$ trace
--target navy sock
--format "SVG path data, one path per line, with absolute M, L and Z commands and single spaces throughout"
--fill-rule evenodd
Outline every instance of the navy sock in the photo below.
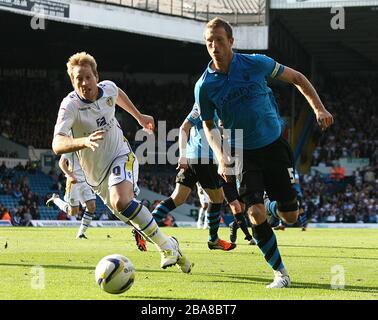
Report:
M 280 219 L 280 218 L 278 214 L 277 207 L 277 202 L 275 201 L 270 201 L 267 206 L 266 208 L 272 216 L 278 219 Z
M 308 213 L 304 212 L 300 214 L 298 218 L 298 223 L 300 227 L 307 227 L 307 214 Z
M 275 235 L 268 223 L 265 221 L 259 225 L 255 225 L 253 229 L 253 233 L 256 243 L 262 252 L 265 259 L 271 267 L 275 270 L 281 270 L 284 266 L 279 252 Z
M 244 213 L 242 212 L 238 213 L 237 212 L 234 216 L 234 219 L 237 224 L 243 232 L 245 235 L 247 240 L 251 240 L 252 238 L 251 234 L 249 232 L 246 219 Z
M 218 238 L 218 232 L 220 221 L 220 214 L 221 204 L 219 203 L 210 203 L 208 208 L 207 211 L 207 217 L 209 229 L 209 241 L 215 242 Z
M 172 198 L 167 198 L 159 203 L 153 211 L 152 214 L 156 222 L 160 222 L 165 219 L 168 213 L 176 208 L 176 206 Z

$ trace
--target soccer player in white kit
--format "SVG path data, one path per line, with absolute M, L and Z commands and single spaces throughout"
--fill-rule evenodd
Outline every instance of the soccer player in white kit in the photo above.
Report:
M 139 191 L 137 184 L 138 176 L 138 162 L 127 141 L 123 136 L 123 132 L 115 116 L 115 108 L 116 104 L 133 116 L 145 130 L 154 130 L 154 119 L 148 115 L 141 114 L 125 93 L 111 81 L 99 81 L 96 60 L 90 55 L 82 51 L 70 57 L 67 63 L 67 70 L 74 90 L 65 97 L 61 104 L 55 128 L 52 148 L 56 155 L 76 151 L 81 166 L 85 174 L 88 183 L 118 218 L 126 223 L 130 223 L 155 244 L 161 254 L 161 265 L 163 269 L 176 264 L 183 272 L 190 273 L 191 265 L 188 259 L 181 254 L 178 242 L 174 237 L 169 237 L 162 233 L 148 209 L 138 202 L 135 198 Z
M 67 180 L 66 183 L 66 188 L 64 200 L 60 199 L 59 195 L 54 193 L 47 201 L 46 205 L 50 207 L 53 203 L 70 216 L 75 216 L 79 213 L 80 203 L 84 209 L 85 208 L 82 218 L 80 227 L 76 237 L 78 239 L 87 239 L 85 233 L 91 222 L 95 213 L 96 205 L 96 196 L 92 189 L 86 182 L 84 173 L 78 161 L 77 155 L 74 152 L 65 154 L 60 157 L 59 166 L 65 175 Z
M 201 207 L 199 211 L 197 222 L 197 228 L 199 229 L 203 228 L 204 229 L 208 229 L 207 214 L 206 212 L 209 205 L 210 201 L 209 197 L 206 192 L 197 181 L 196 185 L 197 187 L 197 191 Z

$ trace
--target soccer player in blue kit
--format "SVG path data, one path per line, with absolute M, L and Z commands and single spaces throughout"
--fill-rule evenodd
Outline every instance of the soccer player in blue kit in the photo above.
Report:
M 243 129 L 242 139 L 234 138 L 238 135 L 231 135 L 229 142 L 235 151 L 235 158 L 242 158 L 242 168 L 237 172 L 240 183 L 239 194 L 248 211 L 248 215 L 253 225 L 253 236 L 257 244 L 274 273 L 274 280 L 266 288 L 281 288 L 290 286 L 290 277 L 282 261 L 274 233 L 268 223 L 263 199 L 264 189 L 271 200 L 276 200 L 280 218 L 287 223 L 294 223 L 298 216 L 298 205 L 295 192 L 292 187 L 294 168 L 292 151 L 285 139 L 281 137 L 281 123 L 277 104 L 271 90 L 267 85 L 267 78 L 270 77 L 294 84 L 307 100 L 315 114 L 319 125 L 324 130 L 333 124 L 333 117 L 324 107 L 315 89 L 303 74 L 280 64 L 265 55 L 255 54 L 235 54 L 232 49 L 234 41 L 231 25 L 219 18 L 215 18 L 206 25 L 204 36 L 208 52 L 212 59 L 195 86 L 195 101 L 199 105 L 205 133 L 219 163 L 218 172 L 227 182 L 231 175 L 229 165 L 230 155 L 222 151 L 220 131 L 216 127 L 213 120 L 215 111 L 222 121 L 224 129 Z
M 230 243 L 218 237 L 218 231 L 220 224 L 220 212 L 224 197 L 223 191 L 220 183 L 220 179 L 217 173 L 217 166 L 213 161 L 213 153 L 208 144 L 202 128 L 202 123 L 198 106 L 195 104 L 180 128 L 179 141 L 179 156 L 177 169 L 180 170 L 176 177 L 176 185 L 175 189 L 170 197 L 160 202 L 152 213 L 154 217 L 157 221 L 164 219 L 168 213 L 184 203 L 198 182 L 210 198 L 210 202 L 207 211 L 207 220 L 209 228 L 208 248 L 212 250 L 221 250 L 228 251 L 232 250 L 237 246 L 233 243 Z

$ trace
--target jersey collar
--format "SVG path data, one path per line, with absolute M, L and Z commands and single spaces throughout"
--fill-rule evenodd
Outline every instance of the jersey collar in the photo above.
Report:
M 226 74 L 215 70 L 211 68 L 211 66 L 213 62 L 213 60 L 211 60 L 208 64 L 207 69 L 208 73 L 215 74 L 221 74 L 226 75 Z M 235 63 L 236 59 L 236 54 L 237 53 L 233 52 L 233 55 L 227 75 L 230 74 L 234 63 Z
M 86 99 L 84 99 L 75 91 L 76 94 L 79 99 L 83 102 L 87 104 L 90 104 L 96 101 L 91 101 Z M 97 85 L 98 89 L 98 94 L 96 100 L 97 101 L 99 99 L 103 96 L 103 92 L 104 93 L 102 88 L 98 86 Z

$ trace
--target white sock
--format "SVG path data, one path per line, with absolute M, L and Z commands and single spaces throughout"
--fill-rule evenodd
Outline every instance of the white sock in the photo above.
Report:
M 139 230 L 155 244 L 159 251 L 170 249 L 173 248 L 169 237 L 162 233 L 151 213 L 147 208 L 139 203 L 138 207 L 136 208 L 134 212 L 138 212 L 135 216 L 131 213 L 127 212 L 129 208 L 135 200 L 132 200 L 131 204 L 121 213 L 116 214 L 122 221 L 127 222 L 129 221 Z M 130 219 L 126 218 L 128 214 L 132 218 Z
M 203 221 L 205 217 L 205 210 L 201 207 L 199 211 L 197 225 L 198 228 L 201 228 L 204 223 Z
M 56 206 L 60 209 L 66 213 L 68 213 L 69 204 L 61 199 L 59 198 L 54 198 L 54 200 L 53 201 Z
M 95 214 L 88 213 L 90 212 L 85 211 L 82 218 L 80 227 L 78 233 L 78 235 L 85 234 L 86 231 L 88 227 L 89 227 L 94 215 Z

